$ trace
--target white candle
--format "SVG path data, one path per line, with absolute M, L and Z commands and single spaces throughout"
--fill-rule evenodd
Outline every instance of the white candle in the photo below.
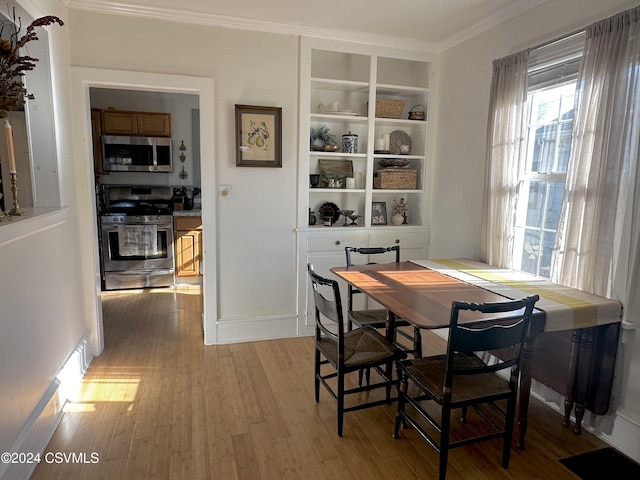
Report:
M 388 134 L 383 134 L 382 136 L 384 143 L 384 149 L 385 151 L 389 150 L 390 144 L 390 135 Z
M 8 153 L 9 159 L 9 169 L 10 173 L 16 173 L 16 168 L 14 148 L 13 142 L 12 129 L 8 119 L 5 119 L 5 126 L 6 132 Z

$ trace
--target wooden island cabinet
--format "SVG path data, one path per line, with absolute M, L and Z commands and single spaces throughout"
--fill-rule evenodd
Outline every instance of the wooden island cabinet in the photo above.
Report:
M 175 256 L 175 273 L 176 279 L 182 279 L 201 276 L 200 266 L 202 259 L 202 221 L 200 216 L 174 216 L 174 232 L 175 240 L 174 244 Z

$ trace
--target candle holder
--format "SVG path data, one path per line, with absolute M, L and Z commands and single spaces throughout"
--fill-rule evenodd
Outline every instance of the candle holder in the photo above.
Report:
M 9 210 L 9 215 L 14 216 L 21 216 L 23 213 L 19 206 L 18 199 L 17 176 L 16 172 L 10 172 L 11 180 L 11 188 L 13 201 L 13 205 L 10 211 Z

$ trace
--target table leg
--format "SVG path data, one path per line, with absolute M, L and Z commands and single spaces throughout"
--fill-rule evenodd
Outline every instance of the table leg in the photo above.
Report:
M 576 378 L 576 399 L 575 397 L 576 405 L 575 411 L 576 413 L 576 422 L 574 426 L 573 433 L 577 435 L 581 434 L 581 426 L 583 417 L 585 412 L 589 382 L 591 375 L 591 364 L 593 355 L 594 341 L 594 328 L 587 328 L 582 330 L 578 358 L 578 362 Z
M 519 449 L 525 449 L 525 438 L 528 422 L 528 414 L 532 376 L 532 369 L 534 354 L 534 345 L 535 335 L 530 333 L 526 338 L 523 347 L 521 363 L 520 388 L 519 399 L 519 414 L 518 418 L 519 434 L 517 445 Z
M 396 318 L 395 314 L 391 311 L 387 309 L 386 318 L 386 328 L 385 333 L 387 340 L 393 343 L 395 340 L 395 328 Z
M 390 343 L 394 343 L 395 339 L 395 326 L 396 318 L 395 314 L 391 311 L 387 309 L 386 318 L 386 326 L 385 335 L 387 339 Z M 393 362 L 388 362 L 386 365 L 386 374 L 389 379 L 393 379 Z M 386 388 L 386 397 L 388 401 L 391 396 L 391 387 L 389 384 Z
M 570 417 L 573 409 L 575 397 L 576 374 L 578 362 L 578 355 L 581 335 L 579 330 L 573 330 L 572 337 L 568 373 L 564 406 L 564 413 L 563 426 L 568 427 L 570 426 Z

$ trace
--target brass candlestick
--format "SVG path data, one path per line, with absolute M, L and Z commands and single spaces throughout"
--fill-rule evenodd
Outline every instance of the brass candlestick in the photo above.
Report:
M 11 210 L 9 211 L 9 215 L 14 216 L 21 216 L 23 212 L 21 210 L 19 206 L 18 199 L 17 176 L 16 172 L 10 172 L 11 180 L 11 188 L 13 201 L 13 205 Z

